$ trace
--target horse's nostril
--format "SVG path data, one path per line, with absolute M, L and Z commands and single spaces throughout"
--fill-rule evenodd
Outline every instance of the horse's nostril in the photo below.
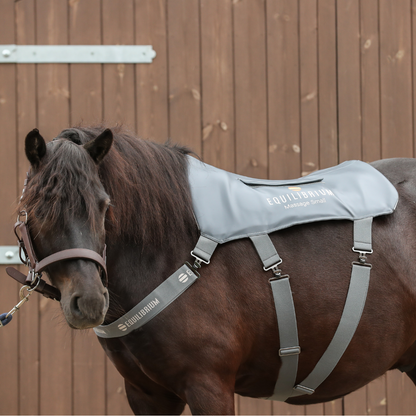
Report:
M 73 314 L 78 315 L 82 315 L 82 313 L 79 307 L 79 301 L 80 297 L 76 295 L 74 295 L 71 300 L 71 310 Z

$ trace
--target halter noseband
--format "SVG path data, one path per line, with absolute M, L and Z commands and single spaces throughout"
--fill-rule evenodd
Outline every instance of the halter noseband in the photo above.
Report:
M 41 277 L 42 272 L 51 265 L 65 260 L 78 259 L 83 259 L 95 262 L 101 269 L 103 283 L 107 288 L 108 280 L 106 265 L 106 247 L 105 245 L 102 256 L 93 250 L 82 248 L 65 249 L 52 254 L 39 261 L 38 261 L 35 253 L 27 224 L 27 211 L 21 211 L 18 216 L 14 229 L 15 234 L 18 240 L 19 251 L 19 255 L 22 262 L 29 267 L 29 272 L 27 276 L 12 267 L 6 268 L 6 272 L 13 278 L 23 284 L 29 285 L 36 291 L 42 293 L 45 297 L 60 300 L 61 295 L 58 289 L 46 283 Z M 26 178 L 22 194 L 22 198 L 27 187 L 28 179 Z

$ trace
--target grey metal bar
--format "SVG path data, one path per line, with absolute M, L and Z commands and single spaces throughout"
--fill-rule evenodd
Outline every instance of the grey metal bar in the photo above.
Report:
M 12 265 L 21 264 L 21 261 L 19 255 L 19 250 L 18 246 L 0 246 L 0 264 L 8 264 Z
M 0 63 L 151 63 L 156 54 L 151 45 L 0 45 Z

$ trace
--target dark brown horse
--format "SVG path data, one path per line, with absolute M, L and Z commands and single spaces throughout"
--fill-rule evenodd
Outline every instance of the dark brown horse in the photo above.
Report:
M 47 272 L 51 283 L 60 290 L 62 310 L 68 323 L 72 328 L 91 328 L 103 322 L 110 323 L 131 309 L 185 262 L 191 260 L 190 252 L 198 240 L 198 232 L 193 215 L 187 176 L 186 148 L 140 140 L 119 129 L 107 130 L 100 128 L 71 128 L 61 132 L 58 137 L 47 145 L 37 131 L 30 132 L 26 140 L 26 153 L 31 164 L 31 171 L 27 188 L 19 208 L 27 210 L 29 227 L 37 257 L 41 259 L 63 249 L 84 248 L 101 253 L 107 243 L 108 292 L 102 283 L 98 267 L 88 259 L 68 260 L 49 266 Z M 269 279 L 250 241 L 244 239 L 219 246 L 210 264 L 202 267 L 198 281 L 154 319 L 139 329 L 123 337 L 99 340 L 106 352 L 124 378 L 129 402 L 133 411 L 140 414 L 180 414 L 187 402 L 194 414 L 234 414 L 234 393 L 252 397 L 268 397 L 272 395 L 281 363 L 278 355 L 279 339 L 275 309 Z M 416 252 L 416 159 L 394 159 L 373 163 L 398 189 L 400 197 L 395 214 L 375 218 L 373 228 L 373 266 L 367 302 L 355 336 L 333 372 L 314 394 L 288 399 L 291 404 L 306 404 L 334 400 L 363 386 L 391 369 L 401 367 L 416 384 L 416 264 L 413 260 Z M 309 374 L 328 346 L 339 323 L 349 286 L 351 263 L 358 257 L 351 251 L 352 221 L 330 221 L 297 226 L 271 234 L 272 240 L 284 261 L 284 272 L 290 275 L 298 323 L 301 350 L 297 383 Z

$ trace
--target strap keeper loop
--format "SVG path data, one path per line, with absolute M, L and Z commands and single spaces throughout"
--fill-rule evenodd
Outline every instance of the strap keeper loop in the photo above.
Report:
M 301 350 L 300 346 L 295 346 L 291 347 L 287 347 L 279 349 L 279 356 L 282 357 L 295 355 L 299 355 L 301 351 Z

